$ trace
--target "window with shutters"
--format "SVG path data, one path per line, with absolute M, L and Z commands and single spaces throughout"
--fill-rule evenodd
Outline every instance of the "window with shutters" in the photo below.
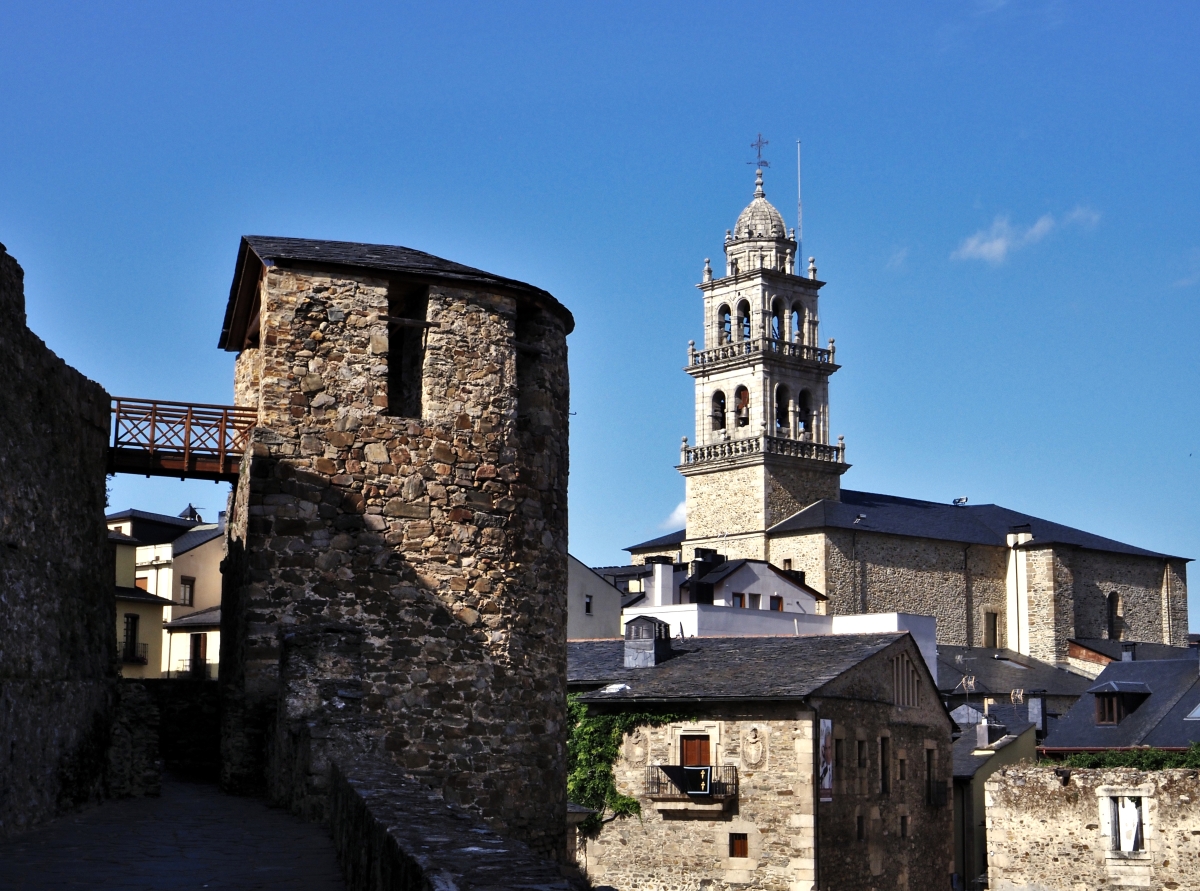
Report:
M 893 701 L 897 706 L 907 707 L 918 706 L 920 702 L 920 675 L 919 671 L 907 654 L 903 653 L 892 659 Z

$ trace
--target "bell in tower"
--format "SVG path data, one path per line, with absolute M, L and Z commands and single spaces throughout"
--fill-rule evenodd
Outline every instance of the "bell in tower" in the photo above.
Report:
M 761 168 L 756 171 L 754 197 L 725 236 L 726 275 L 716 278 L 707 259 L 703 276 L 704 338 L 702 348 L 689 344 L 687 372 L 695 379 L 696 431 L 691 444 L 684 438 L 679 469 L 686 479 L 687 547 L 706 546 L 719 539 L 724 553 L 744 557 L 764 557 L 767 529 L 816 501 L 839 498 L 841 474 L 848 470 L 843 442 L 829 443 L 829 376 L 836 371 L 834 343 L 819 347 L 818 294 L 824 283 L 817 280 L 811 260 L 807 277 L 797 274 L 797 244 L 778 210 L 766 199 Z

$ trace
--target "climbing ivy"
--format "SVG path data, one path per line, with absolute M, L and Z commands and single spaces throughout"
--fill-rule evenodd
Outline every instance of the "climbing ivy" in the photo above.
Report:
M 589 714 L 586 705 L 579 700 L 579 694 L 569 694 L 568 699 L 569 731 L 567 749 L 567 787 L 569 800 L 597 811 L 582 824 L 579 829 L 588 833 L 614 817 L 640 814 L 640 804 L 636 798 L 620 794 L 616 788 L 612 768 L 618 757 L 624 736 L 641 726 L 653 727 L 684 719 L 681 715 L 670 713 L 654 713 L 625 711 L 614 714 Z M 606 811 L 612 814 L 605 819 Z
M 1193 742 L 1185 752 L 1175 752 L 1152 748 L 1144 748 L 1087 753 L 1078 753 L 1067 757 L 1060 761 L 1043 760 L 1042 764 L 1046 766 L 1057 766 L 1087 769 L 1131 768 L 1141 770 L 1157 770 L 1187 768 L 1200 768 L 1200 743 Z

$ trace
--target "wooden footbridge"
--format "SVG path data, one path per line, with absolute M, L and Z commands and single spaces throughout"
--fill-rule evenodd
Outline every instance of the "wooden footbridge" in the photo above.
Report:
M 245 407 L 156 401 L 116 397 L 112 403 L 112 421 L 113 437 L 110 444 L 108 472 L 236 482 L 241 459 L 257 420 L 257 409 Z

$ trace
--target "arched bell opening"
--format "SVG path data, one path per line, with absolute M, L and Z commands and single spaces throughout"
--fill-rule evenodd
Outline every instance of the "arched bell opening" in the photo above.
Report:
M 718 390 L 713 394 L 711 402 L 711 429 L 714 431 L 721 431 L 726 429 L 726 398 L 723 392 Z

